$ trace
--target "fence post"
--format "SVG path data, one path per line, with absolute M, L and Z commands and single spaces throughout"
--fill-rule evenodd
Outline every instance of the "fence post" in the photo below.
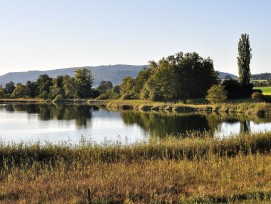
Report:
M 88 204 L 91 204 L 91 200 L 90 189 L 88 189 Z

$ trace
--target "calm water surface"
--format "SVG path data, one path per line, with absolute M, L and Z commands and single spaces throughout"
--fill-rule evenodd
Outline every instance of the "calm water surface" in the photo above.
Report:
M 61 141 L 67 141 L 71 143 L 77 143 L 83 138 L 99 144 L 103 143 L 119 141 L 124 144 L 139 141 L 146 141 L 150 138 L 155 136 L 162 137 L 169 135 L 183 136 L 191 131 L 207 131 L 215 137 L 225 137 L 247 131 L 255 132 L 266 131 L 271 131 L 271 119 L 257 117 L 250 119 L 240 115 L 223 115 L 207 114 L 209 115 L 192 114 L 143 113 L 130 111 L 120 112 L 113 112 L 93 106 L 80 105 L 64 105 L 58 106 L 54 105 L 20 104 L 0 104 L 0 140 L 7 142 L 37 142 L 35 141 L 57 143 Z

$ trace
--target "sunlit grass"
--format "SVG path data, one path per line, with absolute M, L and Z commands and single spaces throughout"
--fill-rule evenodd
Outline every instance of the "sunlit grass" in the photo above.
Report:
M 91 188 L 91 195 L 93 203 L 102 202 L 142 202 L 146 203 L 157 202 L 188 202 L 192 203 L 199 202 L 207 202 L 211 203 L 253 199 L 254 200 L 270 200 L 271 188 L 271 155 L 253 154 L 245 155 L 239 154 L 235 157 L 220 157 L 213 155 L 209 155 L 206 159 L 182 160 L 150 160 L 138 162 L 97 163 L 91 164 L 74 162 L 68 165 L 63 161 L 59 161 L 54 165 L 48 164 L 34 163 L 30 166 L 24 165 L 1 171 L 1 176 L 0 199 L 4 202 L 17 203 L 15 202 L 40 203 L 86 203 L 87 199 L 87 189 Z
M 258 89 L 262 90 L 263 94 L 266 95 L 271 95 L 271 87 L 254 87 L 254 89 Z
M 249 200 L 263 200 L 270 201 L 271 195 L 271 133 L 245 134 L 225 139 L 217 139 L 210 137 L 208 133 L 203 134 L 190 132 L 190 138 L 182 139 L 170 137 L 164 139 L 154 138 L 148 142 L 129 145 L 119 143 L 99 145 L 84 140 L 78 145 L 64 143 L 56 145 L 47 143 L 43 145 L 38 143 L 32 144 L 14 144 L 0 143 L 0 183 L 0 202 L 7 203 L 87 203 L 87 189 L 91 188 L 91 196 L 93 203 L 104 203 L 108 202 L 129 203 L 157 203 L 168 202 L 193 203 L 200 202 L 207 203 Z

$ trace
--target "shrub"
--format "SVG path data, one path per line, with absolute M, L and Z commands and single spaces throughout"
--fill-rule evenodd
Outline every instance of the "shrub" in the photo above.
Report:
M 227 98 L 230 99 L 234 99 L 241 98 L 241 86 L 239 82 L 237 80 L 233 79 L 231 79 L 223 81 L 222 86 L 223 84 L 224 88 L 227 92 Z
M 212 103 L 220 103 L 226 100 L 227 98 L 227 91 L 225 91 L 224 87 L 221 85 L 213 85 L 208 91 L 208 96 L 207 94 L 206 99 Z
M 269 95 L 263 95 L 263 98 L 264 102 L 271 103 L 271 96 Z
M 263 101 L 263 97 L 262 93 L 257 92 L 253 92 L 252 96 L 251 96 L 253 100 L 258 101 Z
M 253 93 L 262 93 L 262 90 L 260 89 L 253 89 Z

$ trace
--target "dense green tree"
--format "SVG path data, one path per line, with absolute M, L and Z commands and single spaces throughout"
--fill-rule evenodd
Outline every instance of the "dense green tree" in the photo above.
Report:
M 111 93 L 111 97 L 112 99 L 116 99 L 120 98 L 120 87 L 121 86 L 117 85 L 113 87 Z
M 0 98 L 4 98 L 5 96 L 4 90 L 2 85 L 0 85 Z
M 24 98 L 26 95 L 26 86 L 20 83 L 18 83 L 13 91 L 11 95 L 12 98 Z
M 53 98 L 54 98 L 59 95 L 60 98 L 60 96 L 64 97 L 65 95 L 65 93 L 63 83 L 64 76 L 57 76 L 57 77 L 52 79 L 52 86 L 50 88 L 50 97 Z
M 177 77 L 174 71 L 174 69 L 170 64 L 168 60 L 164 59 L 163 59 L 159 61 L 158 66 L 148 80 L 146 85 L 143 90 L 145 93 L 147 89 L 148 95 L 147 94 L 143 97 L 149 96 L 147 98 L 151 100 L 168 100 L 173 99 L 177 97 Z
M 249 36 L 248 34 L 242 34 L 238 44 L 238 55 L 237 60 L 238 60 L 239 78 L 241 86 L 245 87 L 249 85 L 250 83 L 251 74 L 250 71 L 250 61 L 252 57 L 250 45 Z
M 205 97 L 209 88 L 213 85 L 219 83 L 218 76 L 213 67 L 213 62 L 210 58 L 204 59 L 196 53 L 190 53 L 184 54 L 180 52 L 175 55 L 172 55 L 162 59 L 157 63 L 153 61 L 150 62 L 150 65 L 147 73 L 145 79 L 147 79 L 143 86 L 141 85 L 139 86 L 141 91 L 140 96 L 141 99 L 162 100 L 182 99 L 193 98 L 201 98 Z
M 50 89 L 51 85 L 52 87 L 52 78 L 50 78 L 47 74 L 43 74 L 38 77 L 37 82 L 39 93 L 39 97 L 43 98 L 47 98 L 49 97 Z
M 63 84 L 64 94 L 66 98 L 74 98 L 75 96 L 75 92 L 76 88 L 75 86 L 75 82 L 74 78 L 68 75 L 65 75 L 63 78 Z
M 251 75 L 250 70 L 250 61 L 252 57 L 250 45 L 249 36 L 248 34 L 242 34 L 238 44 L 238 54 L 237 61 L 238 59 L 239 78 L 242 90 L 241 98 L 242 97 L 247 98 L 245 97 L 250 97 L 253 92 L 253 84 L 251 83 L 250 82 Z
M 111 81 L 101 81 L 98 87 L 97 88 L 97 89 L 99 93 L 100 94 L 104 94 L 110 91 L 113 87 L 113 85 Z
M 224 88 L 227 92 L 227 98 L 230 99 L 236 99 L 241 98 L 242 94 L 242 89 L 240 84 L 237 80 L 233 79 L 228 79 L 230 80 L 224 80 L 222 83 L 222 84 Z
M 81 68 L 75 70 L 74 79 L 76 87 L 75 94 L 77 97 L 82 98 L 87 98 L 92 96 L 92 90 L 91 90 L 93 82 L 93 77 L 91 71 L 87 68 Z
M 143 68 L 138 74 L 135 80 L 136 80 L 136 83 L 134 89 L 136 94 L 136 98 L 140 98 L 140 93 L 143 88 L 144 85 L 150 77 L 151 75 L 151 69 L 149 68 Z
M 42 91 L 39 95 L 40 98 L 44 99 L 48 99 L 50 94 L 50 93 L 46 91 Z
M 123 100 L 124 99 L 131 99 L 135 98 L 136 94 L 135 90 L 136 80 L 131 77 L 124 77 L 121 84 L 120 85 L 120 94 Z
M 207 94 L 206 99 L 212 103 L 220 103 L 226 100 L 227 98 L 227 91 L 225 91 L 224 87 L 221 85 L 213 85 L 208 91 L 208 96 Z
M 35 82 L 27 81 L 26 85 L 25 86 L 25 93 L 26 97 L 34 98 L 38 96 L 39 94 L 39 88 L 37 82 Z
M 13 81 L 11 81 L 5 85 L 4 92 L 7 97 L 11 97 L 10 96 L 15 88 L 15 85 Z
M 178 92 L 179 98 L 201 98 L 205 97 L 209 88 L 214 84 L 218 84 L 219 80 L 218 79 L 218 75 L 215 71 L 213 67 L 213 62 L 210 58 L 204 59 L 194 52 L 192 53 L 188 53 L 184 54 L 180 52 L 181 53 L 177 53 L 175 58 L 176 64 L 177 73 L 179 78 L 179 94 Z

